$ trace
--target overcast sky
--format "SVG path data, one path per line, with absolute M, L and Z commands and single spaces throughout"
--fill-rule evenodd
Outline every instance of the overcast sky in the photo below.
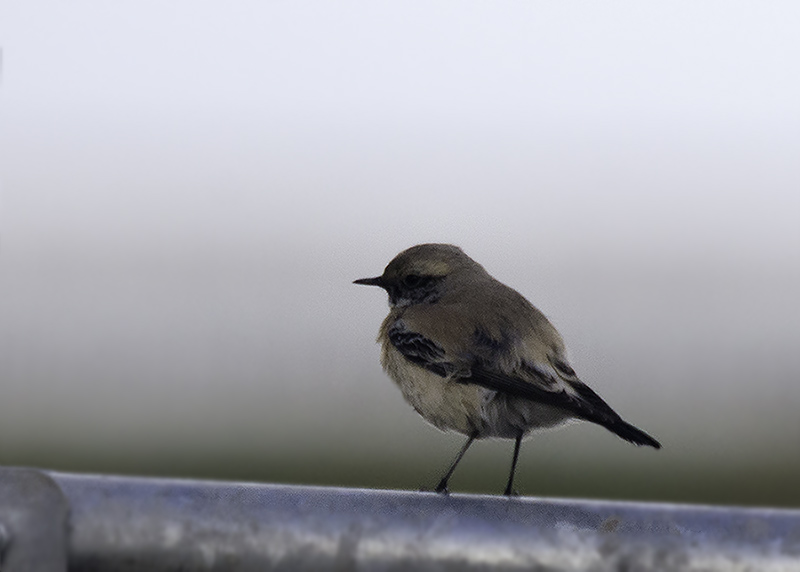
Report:
M 459 240 L 475 233 L 492 239 L 558 242 L 583 250 L 588 242 L 635 242 L 749 252 L 797 247 L 800 231 L 794 223 L 800 205 L 797 164 L 800 82 L 797 63 L 799 7 L 791 2 L 680 2 L 667 4 L 546 2 L 260 3 L 168 2 L 77 3 L 5 2 L 0 27 L 3 43 L 4 237 L 50 235 L 133 241 L 206 238 L 213 240 L 292 237 L 314 243 L 334 233 L 358 237 L 402 233 L 401 245 L 442 228 Z

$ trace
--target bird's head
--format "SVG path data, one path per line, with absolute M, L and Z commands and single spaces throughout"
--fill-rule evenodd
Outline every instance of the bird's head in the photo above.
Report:
M 412 247 L 398 254 L 386 267 L 381 276 L 356 280 L 355 284 L 379 286 L 388 292 L 390 305 L 401 307 L 424 303 L 436 303 L 447 289 L 452 287 L 455 279 L 457 283 L 460 276 L 465 282 L 469 275 L 486 274 L 482 267 L 468 256 L 457 246 L 446 244 L 420 244 Z

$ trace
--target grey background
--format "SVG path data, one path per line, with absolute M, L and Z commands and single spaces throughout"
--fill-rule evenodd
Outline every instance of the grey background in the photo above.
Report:
M 354 278 L 376 275 L 397 252 L 417 242 L 458 243 L 499 279 L 518 289 L 546 313 L 563 334 L 578 373 L 625 417 L 663 441 L 659 452 L 631 447 L 598 427 L 581 424 L 533 437 L 523 449 L 517 485 L 528 494 L 800 506 L 800 385 L 800 105 L 800 8 L 793 2 L 557 3 L 406 2 L 402 3 L 10 2 L 0 6 L 0 39 L 3 58 L 0 118 L 0 462 L 58 469 L 402 488 L 431 487 L 462 442 L 460 436 L 442 434 L 419 419 L 380 370 L 374 337 L 386 310 L 385 294 L 350 284 Z M 452 482 L 455 490 L 500 492 L 510 459 L 511 442 L 478 443 Z

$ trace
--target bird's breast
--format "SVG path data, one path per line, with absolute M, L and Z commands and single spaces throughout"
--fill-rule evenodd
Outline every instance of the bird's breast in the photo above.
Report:
M 443 430 L 452 430 L 468 435 L 477 432 L 481 433 L 484 426 L 482 410 L 487 390 L 477 386 L 459 383 L 453 380 L 438 375 L 410 362 L 388 342 L 382 345 L 382 364 L 389 377 L 398 385 L 404 398 L 422 417 L 435 426 Z

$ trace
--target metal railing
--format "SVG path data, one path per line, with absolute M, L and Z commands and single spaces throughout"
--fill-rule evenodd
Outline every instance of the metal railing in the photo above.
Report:
M 81 475 L 17 468 L 0 468 L 0 571 L 5 572 L 125 571 L 414 570 L 672 571 L 800 571 L 800 510 L 773 510 L 470 495 L 443 496 L 429 493 Z

